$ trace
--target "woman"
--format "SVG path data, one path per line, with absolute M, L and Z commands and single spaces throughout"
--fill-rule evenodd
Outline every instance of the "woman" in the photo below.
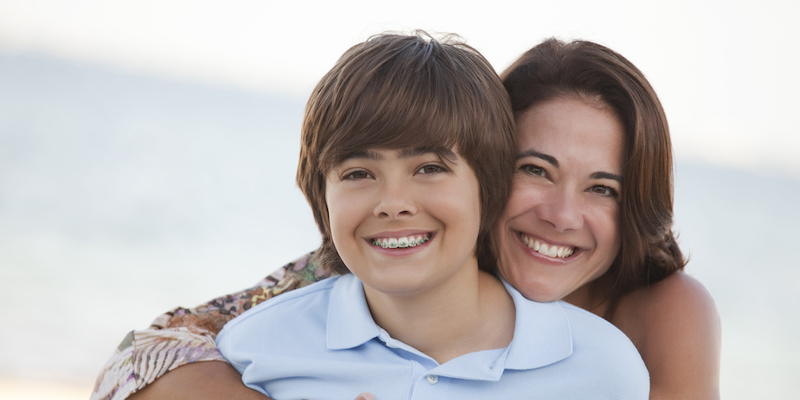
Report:
M 627 334 L 642 355 L 651 375 L 651 398 L 718 398 L 720 327 L 714 303 L 700 283 L 681 272 L 685 262 L 671 232 L 672 216 L 671 148 L 665 114 L 653 90 L 640 71 L 616 52 L 591 42 L 564 43 L 551 39 L 530 49 L 501 76 L 509 93 L 518 126 L 517 168 L 511 198 L 494 232 L 493 239 L 502 276 L 530 299 L 540 301 L 565 300 L 605 318 Z M 236 371 L 223 362 L 185 364 L 196 361 L 224 361 L 213 345 L 213 337 L 227 321 L 264 299 L 331 275 L 311 256 L 285 266 L 253 289 L 215 300 L 195 310 L 178 309 L 157 319 L 149 330 L 130 333 L 98 381 L 93 398 L 123 398 L 153 382 L 133 398 L 263 398 L 243 386 Z M 173 369 L 165 378 L 155 379 Z
M 718 398 L 720 335 L 719 319 L 713 301 L 701 284 L 681 271 L 685 263 L 672 232 L 672 156 L 666 116 L 651 85 L 634 65 L 614 51 L 588 41 L 565 43 L 550 39 L 529 50 L 500 76 L 511 98 L 518 131 L 518 171 L 509 201 L 494 234 L 501 274 L 528 298 L 537 301 L 564 300 L 602 316 L 626 333 L 640 352 L 651 374 L 651 398 Z M 567 264 L 539 253 L 552 250 L 554 244 L 575 259 Z

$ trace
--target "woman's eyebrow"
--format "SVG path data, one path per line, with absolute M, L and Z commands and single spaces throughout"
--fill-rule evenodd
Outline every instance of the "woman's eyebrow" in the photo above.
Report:
M 560 167 L 558 161 L 555 157 L 533 150 L 527 150 L 517 155 L 516 159 L 518 160 L 522 158 L 529 157 L 534 157 L 539 158 L 551 164 L 556 167 Z
M 617 181 L 620 183 L 623 183 L 623 177 L 619 175 L 607 172 L 598 171 L 598 172 L 591 173 L 590 178 L 595 179 L 609 179 Z

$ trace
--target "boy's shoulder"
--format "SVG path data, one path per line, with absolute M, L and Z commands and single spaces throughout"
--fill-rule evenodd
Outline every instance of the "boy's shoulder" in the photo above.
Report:
M 590 312 L 562 301 L 539 303 L 528 300 L 506 282 L 507 288 L 517 307 L 517 320 L 514 335 L 505 364 L 507 380 L 525 387 L 534 379 L 541 383 L 538 387 L 542 398 L 646 399 L 649 392 L 649 375 L 640 355 L 633 344 L 623 332 L 607 321 Z
M 226 324 L 222 333 L 230 334 L 232 332 L 243 328 L 252 329 L 254 325 L 271 324 L 276 321 L 288 321 L 280 318 L 290 318 L 294 321 L 298 318 L 315 318 L 326 313 L 331 291 L 341 276 L 336 276 L 319 281 L 304 287 L 292 290 L 269 299 L 254 307 Z
M 534 341 L 540 346 L 550 347 L 551 351 L 557 348 L 559 353 L 564 356 L 576 351 L 606 351 L 610 352 L 620 350 L 628 354 L 633 354 L 640 360 L 638 352 L 629 338 L 619 329 L 608 321 L 595 314 L 564 301 L 559 301 L 542 303 L 529 300 L 509 284 L 505 283 L 507 289 L 514 299 L 518 309 L 517 316 L 517 328 L 525 331 L 516 332 L 526 337 L 532 334 L 537 337 L 546 339 L 542 342 Z M 550 345 L 544 346 L 548 343 L 554 343 L 556 347 Z
M 574 328 L 598 330 L 598 333 L 627 338 L 623 332 L 607 320 L 585 309 L 576 306 L 562 300 L 557 302 L 567 315 L 571 322 L 575 324 Z
M 515 330 L 515 339 L 520 341 L 515 348 L 518 353 L 515 358 L 521 355 L 524 360 L 519 365 L 532 366 L 536 365 L 543 366 L 553 363 L 565 363 L 581 369 L 592 368 L 607 361 L 619 363 L 621 369 L 629 368 L 645 370 L 643 361 L 632 341 L 618 328 L 604 319 L 586 310 L 562 301 L 544 303 L 534 302 L 525 298 L 514 288 L 506 283 L 507 290 L 511 293 L 517 307 L 517 326 Z
M 608 321 L 586 310 L 562 301 L 558 301 L 569 318 L 573 344 L 573 353 L 574 361 L 584 364 L 590 364 L 597 368 L 598 374 L 604 376 L 610 386 L 614 386 L 615 381 L 621 391 L 645 387 L 631 384 L 634 380 L 649 387 L 649 374 L 642 358 L 636 347 L 627 335 Z
M 595 351 L 607 353 L 613 353 L 640 360 L 642 360 L 635 346 L 625 333 L 608 321 L 597 315 L 591 312 L 563 301 L 556 302 L 561 306 L 569 319 L 574 342 L 580 345 L 585 349 L 590 348 Z

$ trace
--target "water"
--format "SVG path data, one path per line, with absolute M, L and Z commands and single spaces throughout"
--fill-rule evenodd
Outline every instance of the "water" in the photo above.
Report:
M 6 305 L 0 337 L 0 380 L 39 379 L 90 386 L 98 370 L 128 330 L 146 327 L 155 316 L 176 306 L 193 306 L 213 297 L 244 288 L 286 262 L 318 246 L 318 235 L 304 199 L 294 184 L 303 103 L 267 95 L 184 85 L 31 55 L 0 56 L 0 302 Z M 799 179 L 678 160 L 676 180 L 676 226 L 683 249 L 692 257 L 687 271 L 702 281 L 715 298 L 723 321 L 722 395 L 727 399 L 800 397 L 800 347 L 795 340 L 800 334 L 800 268 L 791 250 L 800 240 Z
M 681 236 L 679 242 L 692 258 L 686 270 L 702 281 L 714 297 L 723 322 L 722 383 L 722 397 L 730 399 L 775 398 L 800 398 L 800 346 L 797 342 L 800 330 L 800 263 L 791 250 L 800 243 L 800 208 L 800 179 L 786 177 L 766 176 L 752 172 L 679 162 L 676 173 L 676 224 Z

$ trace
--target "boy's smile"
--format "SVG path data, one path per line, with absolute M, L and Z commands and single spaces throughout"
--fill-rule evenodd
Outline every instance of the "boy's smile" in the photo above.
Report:
M 415 247 L 418 245 L 422 245 L 430 240 L 430 236 L 426 235 L 409 235 L 398 238 L 379 238 L 372 241 L 372 244 L 384 248 L 400 248 Z
M 470 166 L 454 152 L 446 149 L 423 149 L 377 150 L 373 149 L 355 153 L 334 167 L 328 174 L 326 182 L 326 195 L 333 241 L 340 256 L 349 269 L 363 282 L 367 293 L 374 291 L 401 295 L 418 294 L 447 283 L 457 276 L 477 272 L 477 261 L 474 254 L 480 223 L 480 205 L 478 181 Z

